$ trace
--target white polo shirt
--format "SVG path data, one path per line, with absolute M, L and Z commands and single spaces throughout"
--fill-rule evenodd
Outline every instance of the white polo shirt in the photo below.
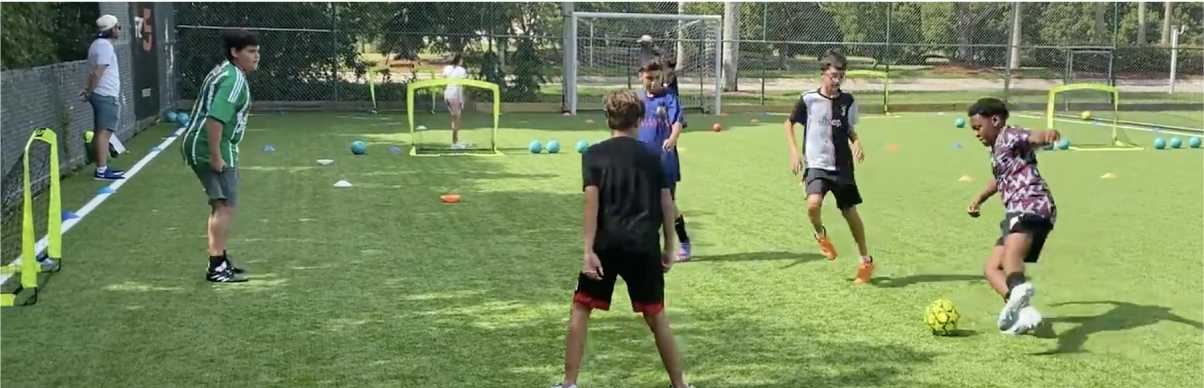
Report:
M 119 62 L 113 44 L 109 39 L 103 38 L 97 38 L 89 47 L 87 59 L 90 70 L 98 66 L 106 67 L 92 92 L 98 95 L 115 97 L 119 96 L 120 88 Z

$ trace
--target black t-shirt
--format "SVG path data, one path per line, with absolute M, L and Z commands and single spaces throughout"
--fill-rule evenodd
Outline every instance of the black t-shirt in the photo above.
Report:
M 628 251 L 637 250 L 658 250 L 663 216 L 661 205 L 661 190 L 670 188 L 660 164 L 659 156 L 652 153 L 636 139 L 629 137 L 615 137 L 589 147 L 582 158 L 583 186 L 597 186 L 599 194 L 598 222 L 594 248 L 598 251 L 623 249 Z

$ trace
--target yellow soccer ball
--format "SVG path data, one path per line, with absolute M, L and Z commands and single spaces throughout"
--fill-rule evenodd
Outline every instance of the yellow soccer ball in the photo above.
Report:
M 926 310 L 925 315 L 925 322 L 931 330 L 934 335 L 947 336 L 955 333 L 960 316 L 952 301 L 945 298 L 941 298 L 930 304 Z

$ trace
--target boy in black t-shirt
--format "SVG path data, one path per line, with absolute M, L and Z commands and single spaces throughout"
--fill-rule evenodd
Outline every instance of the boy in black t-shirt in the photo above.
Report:
M 625 279 L 634 310 L 641 313 L 654 334 L 657 347 L 674 388 L 686 387 L 680 358 L 663 304 L 664 273 L 670 269 L 674 260 L 675 237 L 674 232 L 675 206 L 658 155 L 652 153 L 634 137 L 644 113 L 644 105 L 636 95 L 628 91 L 617 91 L 606 95 L 605 110 L 612 137 L 589 148 L 583 156 L 582 163 L 585 196 L 584 245 L 584 261 L 573 300 L 570 324 L 566 342 L 564 383 L 556 387 L 575 388 L 585 348 L 587 323 L 592 309 L 608 310 L 616 279 L 620 275 Z

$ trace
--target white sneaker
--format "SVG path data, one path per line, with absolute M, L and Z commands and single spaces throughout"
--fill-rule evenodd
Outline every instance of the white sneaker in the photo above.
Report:
M 1035 288 L 1031 283 L 1026 281 L 1012 289 L 1009 298 L 1004 307 L 999 314 L 997 323 L 998 327 L 1001 331 L 1010 329 L 1018 321 L 1020 310 L 1025 307 L 1029 306 L 1031 299 L 1035 292 Z
M 1007 330 L 1002 331 L 1002 333 L 1010 335 L 1019 335 L 1024 334 L 1038 327 L 1042 321 L 1042 316 L 1035 308 L 1030 305 L 1025 307 L 1020 310 L 1018 319 L 1014 325 Z
M 451 149 L 454 150 L 464 150 L 468 148 L 468 145 L 464 143 L 456 143 L 451 145 Z

